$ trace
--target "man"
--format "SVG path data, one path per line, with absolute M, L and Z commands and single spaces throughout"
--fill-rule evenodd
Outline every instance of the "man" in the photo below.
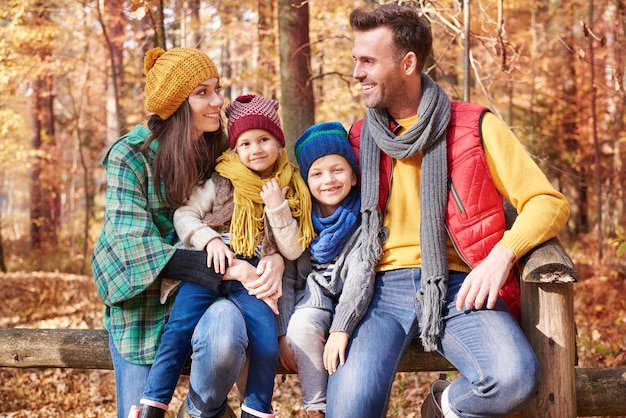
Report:
M 519 315 L 519 287 L 510 273 L 512 264 L 532 248 L 554 236 L 570 216 L 568 202 L 552 186 L 506 125 L 482 106 L 466 103 L 451 103 L 442 88 L 421 71 L 432 49 L 432 36 L 428 24 L 413 7 L 385 4 L 371 12 L 356 9 L 349 17 L 355 34 L 353 52 L 355 63 L 353 77 L 361 84 L 368 112 L 366 117 L 351 128 L 350 141 L 360 156 L 362 195 L 362 225 L 366 242 L 372 244 L 362 259 L 375 265 L 376 276 L 374 294 L 367 313 L 354 332 L 345 360 L 329 379 L 327 416 L 331 418 L 356 417 L 384 417 L 396 368 L 410 341 L 418 335 L 427 351 L 437 350 L 461 372 L 453 382 L 435 381 L 421 410 L 424 417 L 500 417 L 522 409 L 535 396 L 538 384 L 538 362 L 515 318 Z M 508 200 L 519 212 L 512 229 L 505 231 L 503 199 Z

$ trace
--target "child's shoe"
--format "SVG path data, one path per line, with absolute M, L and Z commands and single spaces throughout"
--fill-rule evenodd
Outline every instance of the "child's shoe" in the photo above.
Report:
M 128 418 L 164 418 L 166 413 L 168 409 L 168 405 L 158 402 L 150 401 L 145 399 L 141 399 L 140 403 L 142 408 L 137 407 L 136 405 L 132 405 L 131 409 L 129 413 Z
M 275 418 L 276 414 L 272 412 L 273 413 L 265 413 L 257 411 L 242 404 L 241 407 L 241 418 Z

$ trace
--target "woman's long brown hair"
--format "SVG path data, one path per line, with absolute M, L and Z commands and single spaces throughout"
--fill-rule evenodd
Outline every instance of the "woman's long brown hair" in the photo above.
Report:
M 194 135 L 195 129 L 191 109 L 186 99 L 175 113 L 166 120 L 161 119 L 158 115 L 152 115 L 147 123 L 153 135 L 144 143 L 143 152 L 147 155 L 151 142 L 158 141 L 158 146 L 152 167 L 153 171 L 154 186 L 157 191 L 159 198 L 170 206 L 176 208 L 182 205 L 189 197 L 194 186 L 201 184 L 207 180 L 215 168 L 217 157 L 223 153 L 229 146 L 228 140 L 221 123 L 218 132 L 205 132 L 202 138 L 198 138 Z M 161 182 L 164 186 L 165 197 L 162 192 Z

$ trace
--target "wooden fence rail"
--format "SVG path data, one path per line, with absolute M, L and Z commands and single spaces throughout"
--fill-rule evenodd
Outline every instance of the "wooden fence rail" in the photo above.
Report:
M 0 329 L 0 367 L 39 368 L 113 369 L 108 344 L 108 335 L 105 330 L 83 329 L 34 329 L 14 328 L 12 329 Z M 578 416 L 609 416 L 626 415 L 626 368 L 575 368 L 576 405 Z M 399 367 L 399 371 L 410 372 L 445 371 L 455 370 L 440 354 L 424 352 L 420 344 L 416 342 L 410 346 Z M 279 367 L 278 373 L 291 373 Z

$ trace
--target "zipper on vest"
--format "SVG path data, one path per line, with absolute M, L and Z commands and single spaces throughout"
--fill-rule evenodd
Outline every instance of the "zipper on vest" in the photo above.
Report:
M 456 204 L 459 209 L 461 213 L 465 213 L 466 211 L 462 202 L 453 184 L 451 179 L 449 177 L 448 180 L 448 187 Z
M 472 270 L 475 266 L 470 263 L 465 256 L 460 247 L 455 240 L 447 224 L 444 227 L 451 242 L 457 254 L 463 263 L 464 262 Z

